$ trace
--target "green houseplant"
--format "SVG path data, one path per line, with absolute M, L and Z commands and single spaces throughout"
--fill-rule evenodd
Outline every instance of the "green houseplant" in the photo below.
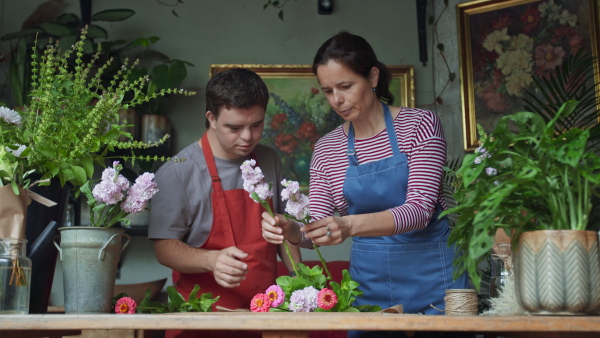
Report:
M 81 31 L 80 38 L 71 49 L 63 53 L 58 50 L 56 43 L 48 45 L 40 57 L 35 57 L 39 50 L 34 46 L 31 82 L 31 103 L 19 112 L 11 110 L 11 116 L 18 116 L 18 123 L 0 123 L 2 138 L 1 148 L 10 150 L 3 153 L 0 159 L 0 179 L 3 185 L 10 185 L 17 188 L 26 186 L 30 178 L 27 174 L 34 174 L 41 180 L 51 179 L 58 180 L 61 186 L 70 185 L 77 194 L 93 176 L 95 167 L 101 166 L 119 150 L 118 158 L 131 161 L 169 159 L 144 157 L 134 154 L 133 150 L 153 147 L 164 142 L 168 135 L 158 142 L 146 143 L 130 140 L 130 135 L 123 129 L 129 125 L 119 119 L 119 111 L 140 105 L 156 97 L 171 94 L 190 95 L 194 93 L 167 88 L 151 96 L 145 95 L 143 91 L 147 78 L 129 80 L 129 76 L 136 64 L 124 63 L 114 75 L 106 82 L 101 79 L 112 63 L 110 59 L 98 66 L 100 50 L 89 60 L 83 50 L 87 32 L 85 28 Z M 107 228 L 109 224 L 99 225 L 92 232 L 100 233 L 96 252 L 90 255 L 101 261 L 96 264 L 79 261 L 84 253 L 72 254 L 66 251 L 59 251 L 66 275 L 70 269 L 87 272 L 78 275 L 90 276 L 88 282 L 79 281 L 64 286 L 70 291 L 64 294 L 73 297 L 78 290 L 83 293 L 75 308 L 70 308 L 68 312 L 109 312 L 119 254 L 126 245 L 121 245 L 121 238 L 126 236 L 121 229 Z M 84 247 L 93 248 L 88 242 L 97 236 L 88 233 L 71 236 L 77 241 L 84 241 Z M 103 301 L 90 301 L 90 294 L 98 294 L 101 289 L 107 291 Z M 92 303 L 105 308 L 98 310 L 78 307 Z M 67 245 L 69 239 L 61 232 L 61 245 Z M 76 263 L 67 263 L 67 256 L 77 257 Z M 90 229 L 70 229 L 69 233 L 77 231 Z M 129 140 L 119 141 L 120 136 L 124 136 Z M 101 287 L 97 284 L 102 282 L 109 286 Z M 99 272 L 95 277 L 91 277 L 93 272 Z M 70 248 L 75 248 L 76 244 L 70 244 Z
M 573 127 L 560 133 L 556 133 L 556 122 L 571 115 L 578 105 L 577 101 L 567 101 L 558 110 L 553 118 L 547 123 L 540 114 L 529 112 L 519 112 L 503 117 L 488 137 L 482 135 L 482 146 L 472 154 L 466 156 L 458 172 L 462 180 L 455 194 L 458 205 L 444 213 L 455 213 L 459 215 L 457 222 L 448 240 L 465 253 L 456 259 L 457 273 L 468 272 L 478 289 L 481 281 L 481 273 L 476 267 L 489 253 L 494 243 L 494 235 L 497 229 L 505 229 L 513 239 L 521 239 L 523 233 L 538 230 L 573 230 L 580 231 L 588 229 L 593 194 L 597 194 L 600 183 L 600 157 L 587 146 L 591 129 Z M 589 250 L 596 270 L 600 268 L 598 257 L 597 235 L 592 231 L 596 244 L 584 244 Z M 547 255 L 548 264 L 561 260 Z M 600 293 L 600 285 L 593 285 L 591 291 Z M 522 262 L 528 258 L 520 253 L 518 262 Z M 593 311 L 600 304 L 597 300 L 593 305 Z M 518 263 L 514 266 L 519 269 Z

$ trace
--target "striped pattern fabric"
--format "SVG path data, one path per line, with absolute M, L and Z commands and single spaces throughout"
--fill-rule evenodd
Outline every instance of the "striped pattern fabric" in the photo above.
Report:
M 393 214 L 395 221 L 395 230 L 393 235 L 426 228 L 434 211 L 436 203 L 440 202 L 444 210 L 446 205 L 442 192 L 443 165 L 446 159 L 446 144 L 439 118 L 433 112 L 421 109 L 403 107 L 393 121 L 397 140 L 400 146 L 400 151 L 406 153 L 409 166 L 409 178 L 407 196 L 405 204 L 389 209 Z M 340 126 L 319 140 L 315 147 L 310 168 L 310 188 L 309 195 L 311 216 L 316 220 L 333 215 L 335 208 L 342 217 L 348 213 L 348 206 L 343 194 L 343 186 L 346 169 L 349 165 L 347 157 L 347 135 Z M 375 161 L 392 156 L 392 149 L 385 129 L 376 135 L 369 138 L 355 140 L 355 147 L 359 164 Z

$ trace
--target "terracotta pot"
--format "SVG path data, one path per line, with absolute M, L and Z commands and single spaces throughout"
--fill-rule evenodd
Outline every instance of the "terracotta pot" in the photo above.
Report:
M 538 315 L 572 315 L 593 314 L 600 310 L 600 265 L 598 239 L 598 234 L 592 231 L 560 230 L 527 231 L 520 236 L 514 265 L 515 271 L 515 289 L 519 303 L 525 310 Z

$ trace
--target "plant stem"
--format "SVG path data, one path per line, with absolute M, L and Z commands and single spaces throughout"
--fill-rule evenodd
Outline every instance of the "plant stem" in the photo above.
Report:
M 331 281 L 332 279 L 333 281 L 332 276 L 327 266 L 326 262 L 323 258 L 320 252 L 319 247 L 319 246 L 313 244 L 314 247 L 324 269 L 327 275 L 327 280 Z
M 292 265 L 294 271 L 297 277 L 299 275 L 297 269 L 295 261 L 292 256 L 288 246 L 285 240 L 284 240 L 283 244 L 287 255 Z M 270 206 L 267 201 L 263 201 L 265 202 L 261 202 L 261 203 L 272 217 L 274 217 L 274 214 L 270 207 Z

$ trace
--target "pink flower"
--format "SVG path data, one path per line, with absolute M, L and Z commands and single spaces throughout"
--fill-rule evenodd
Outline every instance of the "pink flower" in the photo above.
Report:
M 251 303 L 250 308 L 252 312 L 268 312 L 271 304 L 271 301 L 266 293 L 260 293 L 255 295 L 251 301 Z
M 270 188 L 270 184 L 265 182 L 264 175 L 259 166 L 255 167 L 256 163 L 257 162 L 253 159 L 244 161 L 240 168 L 242 172 L 243 184 L 244 190 L 248 192 L 250 197 L 257 203 L 261 203 L 272 197 L 272 192 Z
M 145 209 L 147 203 L 158 190 L 156 183 L 153 180 L 155 175 L 151 173 L 145 173 L 137 178 L 135 183 L 128 192 L 126 200 L 120 205 L 126 213 L 138 213 Z
M 317 296 L 317 302 L 319 307 L 325 310 L 329 310 L 333 308 L 337 303 L 338 302 L 337 295 L 330 289 L 325 288 L 320 291 L 319 292 Z
M 118 314 L 132 314 L 136 313 L 136 309 L 137 305 L 135 301 L 132 298 L 128 297 L 121 297 L 117 302 L 115 306 L 115 312 Z
M 266 290 L 266 294 L 270 300 L 271 302 L 271 307 L 277 307 L 283 303 L 284 299 L 284 293 L 281 287 L 277 285 L 272 285 Z
M 285 179 L 280 183 L 286 188 L 281 191 L 281 197 L 282 201 L 287 201 L 285 210 L 289 215 L 293 216 L 296 220 L 301 221 L 305 220 L 309 215 L 309 200 L 307 196 L 301 193 L 300 194 L 299 183 L 296 181 L 289 181 Z

